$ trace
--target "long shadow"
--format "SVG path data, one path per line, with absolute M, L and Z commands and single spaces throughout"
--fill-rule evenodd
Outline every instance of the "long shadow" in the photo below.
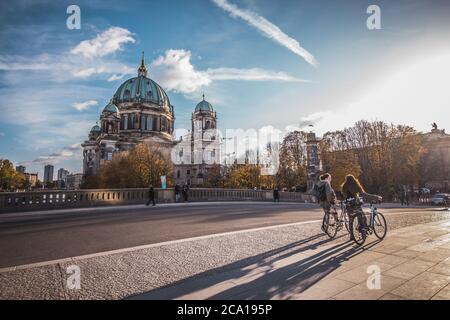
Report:
M 229 299 L 233 298 L 246 299 L 268 299 L 276 295 L 282 295 L 295 289 L 301 292 L 321 279 L 340 266 L 343 262 L 368 249 L 371 245 L 363 247 L 355 247 L 351 241 L 343 242 L 291 264 L 274 270 L 272 264 L 277 261 L 293 255 L 315 249 L 331 241 L 325 234 L 316 234 L 316 235 L 294 242 L 285 246 L 234 262 L 230 264 L 192 276 L 142 294 L 130 296 L 126 299 L 175 299 L 184 295 L 208 288 L 222 282 L 247 276 L 256 268 L 262 268 L 263 274 L 256 279 L 235 286 L 211 297 L 208 299 Z
M 249 282 L 240 284 L 209 297 L 209 299 L 257 299 L 266 300 L 275 297 L 282 299 L 297 293 L 301 293 L 321 280 L 335 270 L 341 266 L 344 261 L 347 261 L 379 242 L 377 239 L 376 243 L 372 243 L 364 247 L 358 247 L 348 242 L 337 245 L 322 251 L 312 256 L 280 268 L 266 271 L 261 277 Z

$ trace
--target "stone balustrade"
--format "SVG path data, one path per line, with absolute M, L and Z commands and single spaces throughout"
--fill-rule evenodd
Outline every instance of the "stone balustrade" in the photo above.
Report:
M 84 190 L 49 190 L 29 192 L 16 192 L 0 193 L 0 213 L 9 212 L 41 210 L 84 207 L 108 205 L 141 204 L 145 203 L 148 198 L 148 189 L 144 188 L 133 188 L 131 189 L 106 189 Z M 273 191 L 269 190 L 224 189 L 196 188 L 190 188 L 188 195 L 188 201 L 273 201 Z M 280 201 L 303 202 L 313 202 L 314 198 L 310 195 L 293 192 L 280 192 Z M 155 189 L 155 198 L 157 203 L 166 203 L 175 202 L 174 189 Z

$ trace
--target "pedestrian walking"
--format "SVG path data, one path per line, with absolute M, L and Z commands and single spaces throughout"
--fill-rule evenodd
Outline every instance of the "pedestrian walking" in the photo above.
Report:
M 146 206 L 150 206 L 149 205 L 151 202 L 153 207 L 154 206 L 156 205 L 155 200 L 155 191 L 152 185 L 149 186 L 148 195 L 149 198 L 146 204 Z
M 274 202 L 279 202 L 279 190 L 276 186 L 276 188 L 274 188 L 273 192 L 273 196 Z
M 175 196 L 175 201 L 178 202 L 179 202 L 180 198 L 181 187 L 177 182 L 174 188 Z
M 182 190 L 183 202 L 187 202 L 188 200 L 188 196 L 189 186 L 186 184 L 184 184 Z

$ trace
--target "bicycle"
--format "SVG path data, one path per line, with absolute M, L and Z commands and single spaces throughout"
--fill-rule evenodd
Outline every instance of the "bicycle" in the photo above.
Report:
M 340 215 L 337 211 L 335 203 L 332 205 L 330 211 L 323 210 L 325 211 L 323 221 L 324 231 L 332 240 L 336 236 L 337 232 L 343 229 L 344 225 L 348 232 L 350 232 L 349 221 L 347 212 L 345 204 L 341 200 L 340 207 Z
M 360 226 L 358 217 L 354 217 L 352 225 L 350 229 L 350 232 L 353 237 L 354 241 L 359 245 L 363 245 L 368 235 L 374 233 L 377 238 L 381 240 L 386 236 L 387 230 L 387 225 L 386 220 L 383 214 L 379 212 L 377 207 L 374 204 L 374 202 L 371 202 L 370 207 L 370 218 L 368 226 Z M 364 211 L 361 212 L 364 214 Z

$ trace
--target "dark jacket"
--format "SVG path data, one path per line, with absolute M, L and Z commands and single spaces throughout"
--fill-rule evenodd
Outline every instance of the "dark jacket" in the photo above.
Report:
M 154 188 L 152 187 L 150 187 L 148 191 L 149 198 L 152 199 L 154 198 L 155 194 Z
M 326 201 L 320 201 L 319 203 L 321 207 L 327 207 L 331 205 L 336 199 L 336 195 L 329 182 L 325 180 L 322 180 L 317 183 L 317 187 L 319 188 L 323 186 L 325 186 L 326 193 L 326 197 L 327 197 Z
M 273 197 L 276 199 L 280 198 L 279 197 L 279 190 L 278 189 L 274 189 L 273 192 Z

